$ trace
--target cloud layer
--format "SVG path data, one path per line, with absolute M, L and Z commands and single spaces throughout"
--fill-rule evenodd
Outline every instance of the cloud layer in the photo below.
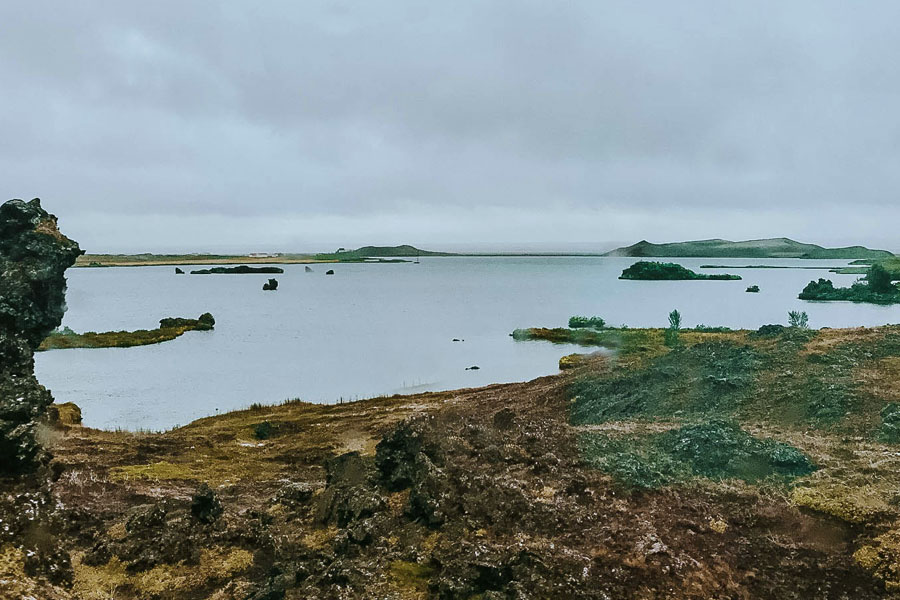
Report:
M 642 238 L 664 241 L 701 237 L 791 236 L 822 243 L 864 243 L 898 249 L 893 229 L 900 216 L 900 72 L 896 67 L 900 5 L 892 2 L 526 2 L 264 2 L 84 2 L 0 4 L 0 133 L 0 184 L 5 197 L 41 196 L 69 233 L 91 251 L 307 249 L 344 245 L 412 242 L 434 247 L 527 247 L 597 249 Z

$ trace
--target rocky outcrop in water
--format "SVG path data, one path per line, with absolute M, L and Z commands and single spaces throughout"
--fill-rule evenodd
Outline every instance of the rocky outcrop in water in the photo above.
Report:
M 15 198 L 0 206 L 0 474 L 13 474 L 32 470 L 49 458 L 36 440 L 36 428 L 53 400 L 51 393 L 38 383 L 34 375 L 33 353 L 48 334 L 60 325 L 65 309 L 65 272 L 82 252 L 77 244 L 59 232 L 56 217 L 43 210 L 38 199 L 27 202 Z
M 278 287 L 278 283 L 277 279 L 271 278 L 263 286 L 263 291 L 275 291 Z
M 214 267 L 206 269 L 192 270 L 190 274 L 280 274 L 285 272 L 281 267 L 252 267 L 245 265 L 241 265 L 236 267 Z

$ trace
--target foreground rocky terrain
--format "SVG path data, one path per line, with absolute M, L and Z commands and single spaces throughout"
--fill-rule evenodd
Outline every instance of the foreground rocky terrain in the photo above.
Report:
M 899 396 L 893 384 L 900 361 L 900 327 L 812 332 L 684 334 L 683 348 L 665 349 L 660 331 L 643 331 L 645 343 L 612 359 L 597 358 L 573 372 L 519 384 L 327 406 L 296 403 L 251 409 L 202 420 L 163 434 L 104 432 L 58 423 L 52 440 L 58 477 L 46 486 L 50 504 L 41 504 L 23 482 L 6 484 L 4 500 L 49 526 L 7 538 L 0 559 L 0 588 L 11 597 L 60 598 L 887 598 L 900 583 L 900 532 L 896 528 L 900 458 L 893 443 L 891 403 Z M 774 459 L 748 463 L 746 448 L 765 450 Z M 674 431 L 681 446 L 647 445 Z
M 77 250 L 34 205 L 22 203 L 0 213 L 20 224 L 22 245 L 3 245 L 3 294 L 3 407 L 31 398 L 19 426 L 2 430 L 12 454 L 0 483 L 0 598 L 104 599 L 505 598 L 690 598 L 869 599 L 894 597 L 900 589 L 900 387 L 900 327 L 814 331 L 768 326 L 758 331 L 684 332 L 669 348 L 663 330 L 615 330 L 617 354 L 582 358 L 563 374 L 524 383 L 323 406 L 296 402 L 224 414 L 161 434 L 98 431 L 79 426 L 73 407 L 46 407 L 50 397 L 29 374 L 30 354 L 62 314 L 62 266 Z M 13 305 L 18 298 L 53 300 Z

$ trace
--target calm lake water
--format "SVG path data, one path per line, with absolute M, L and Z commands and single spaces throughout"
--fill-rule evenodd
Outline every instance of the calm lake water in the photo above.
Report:
M 768 323 L 784 323 L 789 309 L 806 310 L 813 328 L 876 325 L 900 321 L 900 308 L 846 303 L 814 303 L 797 300 L 797 293 L 812 278 L 828 277 L 838 285 L 850 285 L 857 277 L 812 270 L 738 270 L 744 281 L 643 282 L 617 280 L 619 273 L 636 259 L 579 257 L 426 258 L 421 263 L 313 265 L 314 273 L 304 273 L 304 265 L 286 265 L 277 292 L 262 292 L 265 275 L 175 275 L 173 267 L 70 269 L 65 325 L 79 332 L 153 328 L 163 316 L 195 317 L 209 310 L 217 320 L 215 332 L 190 332 L 170 343 L 126 349 L 84 349 L 49 351 L 36 355 L 36 374 L 60 402 L 73 401 L 82 408 L 86 425 L 103 428 L 166 429 L 208 415 L 248 406 L 252 402 L 275 403 L 291 398 L 324 403 L 382 395 L 477 386 L 529 379 L 556 372 L 559 357 L 583 348 L 538 342 L 515 342 L 508 334 L 519 326 L 565 326 L 570 314 L 599 315 L 612 325 L 665 326 L 669 310 L 680 309 L 685 327 L 701 324 L 753 328 Z M 847 261 L 728 259 L 678 259 L 681 264 L 699 271 L 700 264 L 845 265 Z M 762 287 L 757 295 L 743 291 L 753 283 Z M 333 277 L 323 275 L 329 267 L 337 271 Z

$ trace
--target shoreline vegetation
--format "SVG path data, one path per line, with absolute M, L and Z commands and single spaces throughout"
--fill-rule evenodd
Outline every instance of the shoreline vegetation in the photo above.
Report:
M 898 273 L 887 270 L 881 263 L 875 263 L 867 269 L 865 278 L 859 280 L 849 287 L 835 287 L 832 281 L 822 278 L 817 281 L 810 281 L 797 297 L 802 300 L 817 301 L 846 301 L 887 305 L 900 303 L 900 290 L 894 282 Z
M 678 264 L 649 261 L 639 261 L 626 268 L 618 278 L 624 280 L 645 280 L 649 281 L 672 280 L 742 280 L 741 276 L 729 274 L 699 274 Z
M 38 351 L 43 351 L 78 348 L 123 348 L 156 344 L 173 340 L 189 331 L 208 331 L 214 329 L 215 320 L 210 313 L 205 313 L 196 319 L 180 318 L 165 318 L 161 320 L 158 328 L 150 330 L 95 332 L 76 333 L 67 327 L 53 332 L 38 346 Z

